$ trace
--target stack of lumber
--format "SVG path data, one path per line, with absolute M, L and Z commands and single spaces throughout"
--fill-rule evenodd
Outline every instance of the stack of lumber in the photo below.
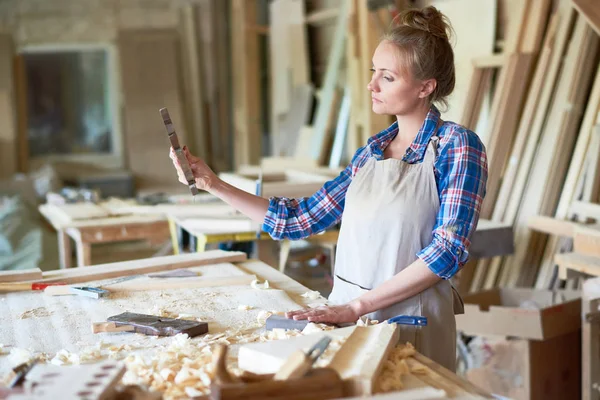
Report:
M 586 204 L 598 202 L 600 134 L 600 79 L 598 17 L 593 9 L 569 0 L 560 0 L 554 8 L 550 0 L 529 0 L 515 3 L 502 52 L 490 58 L 473 60 L 474 72 L 467 108 L 463 118 L 464 124 L 473 129 L 478 123 L 481 100 L 489 90 L 493 90 L 490 116 L 486 126 L 488 135 L 487 145 L 489 173 L 486 196 L 480 217 L 512 224 L 515 232 L 515 253 L 509 257 L 479 260 L 470 286 L 472 292 L 497 286 L 510 287 L 517 286 L 547 288 L 557 285 L 554 255 L 570 247 L 569 235 L 536 229 L 529 222 L 537 216 L 550 217 L 558 221 L 572 220 L 577 217 L 573 206 L 579 201 Z M 497 81 L 491 88 L 492 70 L 496 71 Z

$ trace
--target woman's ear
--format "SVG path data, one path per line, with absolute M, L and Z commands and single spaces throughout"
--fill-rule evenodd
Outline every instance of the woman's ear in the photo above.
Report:
M 420 98 L 426 98 L 430 96 L 433 93 L 437 86 L 437 81 L 434 79 L 430 79 L 422 82 L 422 86 L 419 95 Z

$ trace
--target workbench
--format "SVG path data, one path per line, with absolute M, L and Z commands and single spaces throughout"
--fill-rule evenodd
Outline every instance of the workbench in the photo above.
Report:
M 108 298 L 94 299 L 77 295 L 63 296 L 52 296 L 40 291 L 25 291 L 0 294 L 0 312 L 5 322 L 0 325 L 0 374 L 4 375 L 18 363 L 34 354 L 44 354 L 47 361 L 59 365 L 95 362 L 104 357 L 121 360 L 127 365 L 128 371 L 123 379 L 127 384 L 146 383 L 164 390 L 165 398 L 178 398 L 190 390 L 200 393 L 207 383 L 198 377 L 189 376 L 184 389 L 166 381 L 170 373 L 183 374 L 184 365 L 195 365 L 210 376 L 210 370 L 196 364 L 210 361 L 210 345 L 217 343 L 229 344 L 232 351 L 231 369 L 235 372 L 235 349 L 242 344 L 278 338 L 264 332 L 264 320 L 272 313 L 280 313 L 297 308 L 318 306 L 326 301 L 323 297 L 305 294 L 314 292 L 273 268 L 257 260 L 247 260 L 245 253 L 217 251 L 160 257 L 66 270 L 44 272 L 44 280 L 83 284 L 86 279 L 113 278 L 118 276 L 143 274 L 141 272 L 185 268 L 198 272 L 200 278 L 170 278 L 170 289 L 161 289 L 161 284 L 146 283 L 154 278 L 141 276 L 105 287 L 112 292 Z M 181 335 L 173 337 L 156 337 L 126 332 L 91 334 L 91 323 L 105 321 L 108 317 L 125 311 L 209 322 L 208 334 L 189 339 Z M 434 387 L 451 392 L 454 399 L 469 394 L 477 395 L 477 399 L 490 398 L 468 382 L 418 354 L 412 362 L 422 364 L 431 369 L 434 378 L 422 380 L 412 377 L 411 386 Z M 251 277 L 251 283 L 214 286 L 216 281 Z M 209 286 L 197 285 L 197 281 L 210 282 Z M 165 372 L 167 362 L 172 372 Z M 93 281 L 84 283 L 92 287 Z
M 43 204 L 38 207 L 41 214 L 52 226 L 57 232 L 58 237 L 59 257 L 60 268 L 71 268 L 71 239 L 75 242 L 77 267 L 92 265 L 91 254 L 91 246 L 95 244 L 141 240 L 146 240 L 153 244 L 159 244 L 169 239 L 171 232 L 168 221 L 167 214 L 174 215 L 184 214 L 190 216 L 225 215 L 236 214 L 235 210 L 221 202 L 198 195 L 203 199 L 197 203 L 175 204 L 141 205 L 132 200 L 125 200 L 113 198 L 96 204 L 81 204 L 90 210 L 90 215 L 86 218 L 83 211 L 81 217 L 76 219 L 70 218 L 51 204 Z M 95 210 L 102 211 L 94 215 Z
M 39 211 L 57 232 L 58 237 L 59 259 L 60 268 L 71 268 L 71 239 L 75 242 L 77 267 L 92 265 L 91 254 L 91 245 L 96 244 L 138 240 L 147 240 L 152 244 L 158 244 L 169 239 L 169 230 L 168 223 L 165 217 L 161 215 L 129 215 L 113 216 L 105 218 L 93 218 L 82 220 L 69 220 L 54 211 L 50 205 L 44 204 L 38 207 Z

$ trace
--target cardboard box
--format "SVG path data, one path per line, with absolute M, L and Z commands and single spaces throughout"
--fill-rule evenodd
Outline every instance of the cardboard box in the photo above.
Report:
M 526 339 L 545 340 L 581 329 L 581 293 L 577 291 L 561 290 L 541 290 L 521 288 L 510 289 L 506 288 L 499 288 L 468 295 L 464 297 L 465 314 L 456 315 L 457 329 L 469 335 L 487 335 L 510 336 Z
M 581 331 L 577 331 L 545 340 L 510 339 L 478 337 L 469 344 L 471 355 L 477 364 L 468 369 L 465 374 L 465 378 L 488 392 L 515 400 L 558 400 L 581 399 Z
M 465 313 L 456 317 L 458 331 L 470 336 L 468 347 L 470 361 L 464 374 L 467 379 L 489 392 L 516 400 L 542 399 L 546 400 L 579 399 L 581 391 L 581 292 L 564 290 L 552 291 L 520 288 L 510 289 L 505 288 L 483 291 L 464 297 Z

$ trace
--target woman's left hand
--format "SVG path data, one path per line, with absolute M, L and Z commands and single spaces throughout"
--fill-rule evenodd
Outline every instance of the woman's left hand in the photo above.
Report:
M 296 320 L 307 320 L 310 322 L 339 324 L 340 323 L 352 323 L 357 321 L 360 316 L 356 310 L 349 304 L 342 304 L 344 305 L 328 306 L 323 306 L 311 309 L 306 309 L 288 312 L 286 314 L 286 318 L 292 318 Z

